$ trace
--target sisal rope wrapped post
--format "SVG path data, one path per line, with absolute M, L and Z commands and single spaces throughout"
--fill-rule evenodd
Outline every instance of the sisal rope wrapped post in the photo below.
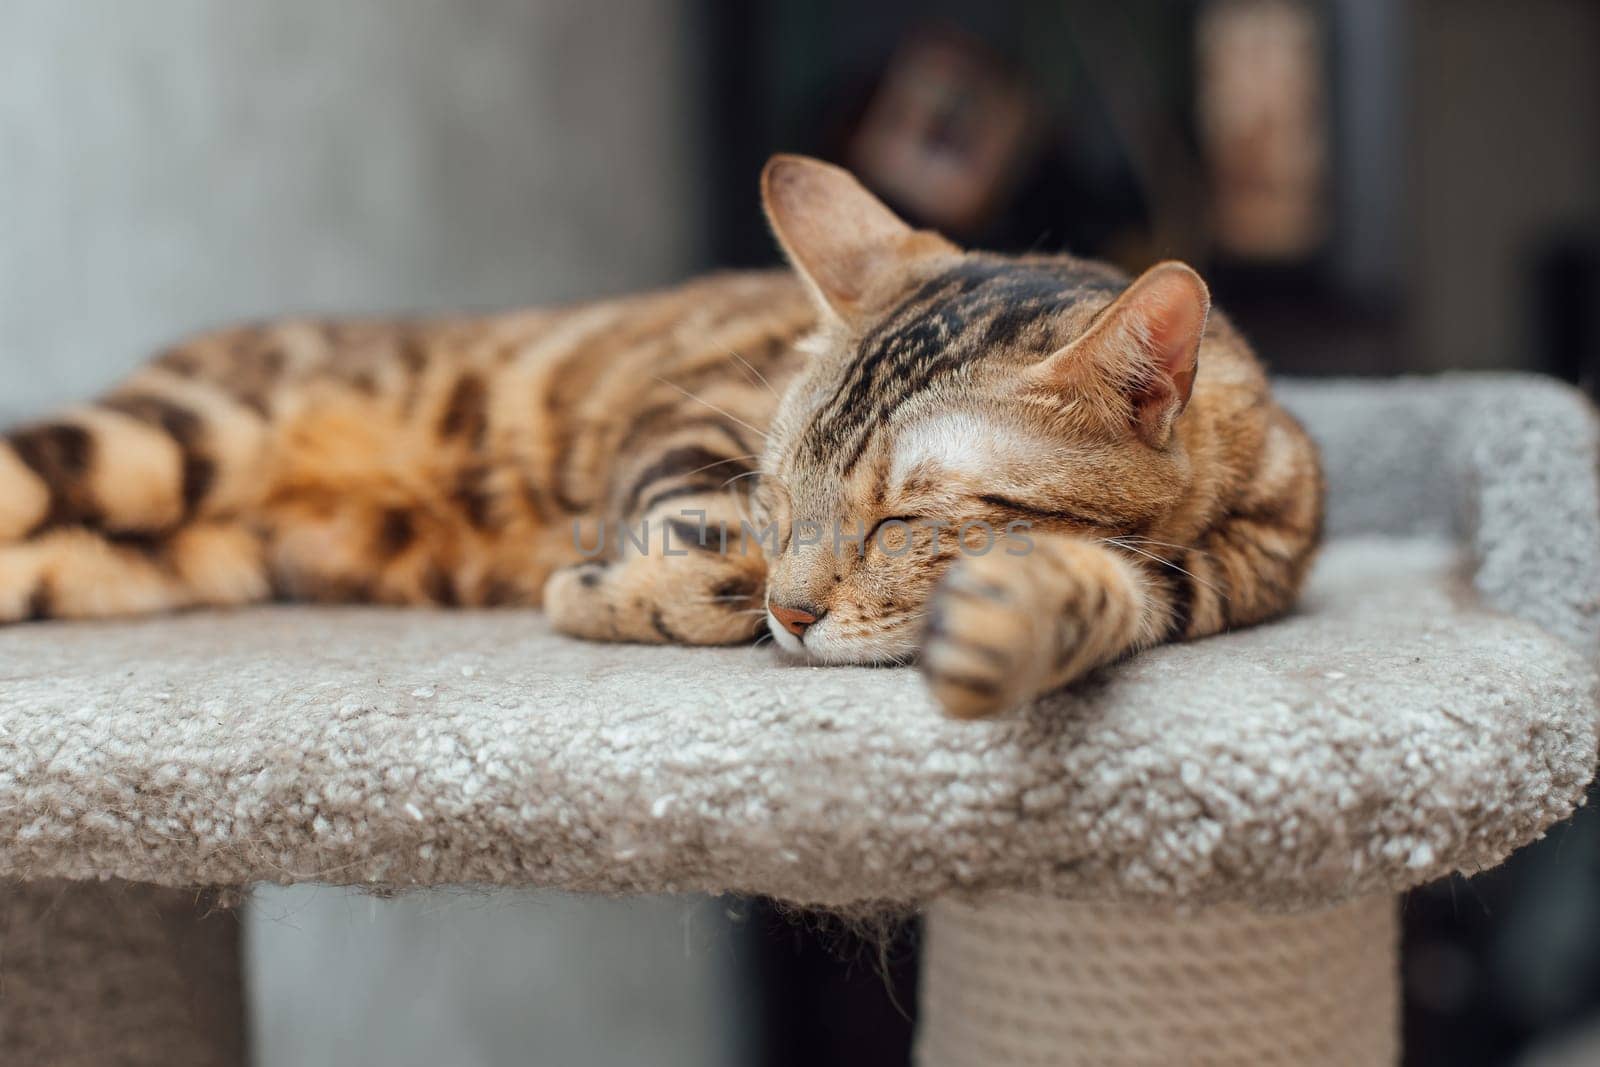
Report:
M 1126 1067 L 1133 1065 L 1293 1065 L 1297 1067 L 1373 1067 L 1398 1063 L 1400 1043 L 1397 900 L 1390 896 L 1369 897 L 1324 910 L 1272 916 L 1228 906 L 1182 913 L 1165 909 L 1008 896 L 973 905 L 944 901 L 931 906 L 926 918 L 917 1065 L 925 1067 Z

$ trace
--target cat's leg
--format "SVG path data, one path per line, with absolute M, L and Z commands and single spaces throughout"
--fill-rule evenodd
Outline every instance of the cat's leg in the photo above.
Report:
M 216 386 L 175 375 L 154 363 L 107 397 L 0 435 L 0 623 L 47 617 L 83 618 L 138 614 L 203 605 L 235 604 L 264 599 L 268 592 L 259 537 L 226 517 L 242 512 L 256 491 L 266 432 L 263 416 Z
M 240 523 L 200 520 L 155 538 L 115 537 L 81 527 L 57 527 L 24 542 L 0 545 L 0 623 L 57 618 L 108 618 L 200 607 L 240 605 L 267 600 L 271 592 L 260 537 Z
M 936 591 L 924 639 L 922 667 L 934 696 L 948 714 L 959 719 L 994 715 L 1075 679 L 1090 670 L 1161 638 L 1166 622 L 1162 594 L 1143 568 L 1115 550 L 1086 538 L 1036 533 L 1026 542 L 1002 542 L 984 555 L 961 558 Z
M 257 473 L 268 435 L 263 417 L 213 385 L 179 378 L 152 365 L 116 393 L 51 418 L 12 429 L 0 437 L 0 543 L 19 541 L 63 527 L 85 527 L 118 535 L 153 535 L 168 531 L 193 518 L 236 510 L 258 489 Z
M 1187 547 L 1134 536 L 1098 539 L 1059 534 L 1032 534 L 1028 549 L 1012 555 L 1001 546 L 981 557 L 966 557 L 955 566 L 935 596 L 923 650 L 923 669 L 937 699 L 952 717 L 971 718 L 995 714 L 1078 679 L 1095 668 L 1158 642 L 1196 638 L 1269 619 L 1291 608 L 1319 541 L 1320 496 L 1309 482 L 1277 493 L 1259 489 L 1236 503 L 1235 509 Z
M 674 498 L 634 520 L 603 530 L 608 557 L 564 568 L 552 575 L 544 590 L 544 605 L 557 629 L 594 640 L 717 645 L 749 641 L 763 628 L 766 565 L 760 544 L 741 523 L 742 504 L 730 494 Z M 576 534 L 586 551 L 600 544 L 599 530 Z
M 0 542 L 17 541 L 61 527 L 88 526 L 126 533 L 151 533 L 176 526 L 185 515 L 185 444 L 168 429 L 97 405 L 74 409 L 53 418 L 12 430 L 0 439 Z
M 544 588 L 543 603 L 555 626 L 566 633 L 597 640 L 708 645 L 737 643 L 751 639 L 764 627 L 766 562 L 754 525 L 747 525 L 756 451 L 750 436 L 760 431 L 720 409 L 712 416 L 691 399 L 684 399 L 673 423 L 658 428 L 650 447 L 620 461 L 604 524 L 572 530 L 572 555 L 589 561 L 555 571 Z

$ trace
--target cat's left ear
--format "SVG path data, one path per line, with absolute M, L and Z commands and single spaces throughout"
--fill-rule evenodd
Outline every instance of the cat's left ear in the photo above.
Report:
M 1166 261 L 1147 270 L 1092 322 L 1088 332 L 1035 367 L 1034 382 L 1058 389 L 1072 384 L 1080 389 L 1111 390 L 1126 398 L 1135 431 L 1150 446 L 1160 448 L 1169 442 L 1173 426 L 1190 399 L 1210 306 L 1209 290 L 1196 271 L 1182 262 Z
M 861 313 L 869 296 L 899 267 L 924 255 L 957 252 L 956 247 L 935 233 L 913 229 L 861 185 L 853 175 L 839 167 L 803 156 L 779 155 L 768 161 L 762 175 L 762 200 L 767 217 L 788 258 L 825 311 L 847 320 Z

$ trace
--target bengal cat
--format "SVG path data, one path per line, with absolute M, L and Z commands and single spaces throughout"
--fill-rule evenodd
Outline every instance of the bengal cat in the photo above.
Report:
M 1190 267 L 1164 262 L 1132 281 L 1106 265 L 1065 256 L 966 253 L 935 233 L 912 230 L 839 168 L 798 157 L 776 157 L 763 173 L 764 208 L 795 271 L 718 275 L 652 294 L 561 309 L 431 321 L 286 321 L 208 333 L 169 350 L 98 401 L 8 433 L 0 447 L 0 621 L 104 617 L 285 599 L 477 606 L 542 604 L 560 631 L 600 640 L 717 644 L 747 641 L 767 627 L 783 650 L 828 662 L 919 660 L 935 697 L 949 714 L 970 718 L 1003 711 L 1146 646 L 1264 620 L 1290 607 L 1319 539 L 1322 488 L 1315 449 L 1271 396 L 1261 368 Z

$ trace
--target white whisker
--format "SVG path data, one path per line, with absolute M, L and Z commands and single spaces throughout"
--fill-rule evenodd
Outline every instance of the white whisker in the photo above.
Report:
M 734 476 L 726 480 L 719 488 L 724 488 L 736 481 L 746 478 L 757 476 L 761 473 L 759 470 L 752 470 Z
M 740 456 L 723 458 L 690 471 L 684 472 L 676 477 L 688 477 L 720 465 L 748 460 L 759 460 L 759 454 L 748 454 Z
M 708 408 L 756 434 L 764 440 L 768 437 L 766 433 L 718 406 L 694 394 L 672 382 L 659 376 L 654 376 L 654 380 L 669 386 L 684 396 Z
M 1225 601 L 1231 599 L 1223 593 L 1212 583 L 1200 578 L 1192 572 L 1172 562 L 1152 553 L 1145 551 L 1134 546 L 1122 543 L 1113 538 L 1103 538 L 1101 542 L 1111 544 L 1137 554 L 1187 576 L 1193 580 L 1209 589 L 1220 598 Z
M 1126 535 L 1101 539 L 1104 541 L 1115 544 L 1123 544 L 1127 543 L 1136 544 L 1152 545 L 1190 552 L 1203 556 L 1210 557 L 1210 553 L 1192 546 L 1161 541 L 1154 539 Z
M 732 357 L 740 362 L 767 390 L 776 399 L 782 399 L 765 376 L 736 351 L 730 348 L 729 353 Z

